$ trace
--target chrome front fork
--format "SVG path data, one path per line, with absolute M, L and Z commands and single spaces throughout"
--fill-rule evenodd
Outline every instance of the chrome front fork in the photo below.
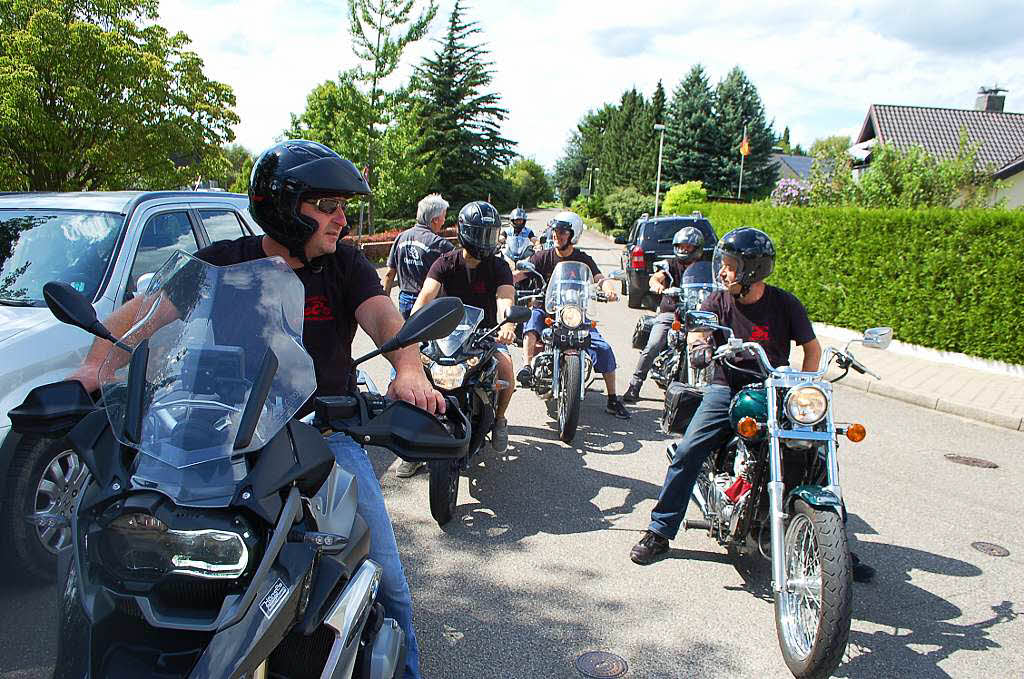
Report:
M 781 448 L 779 440 L 770 427 L 769 450 L 769 478 L 768 489 L 770 508 L 771 552 L 772 560 L 772 588 L 776 596 L 786 588 L 786 572 L 784 560 L 784 518 L 783 505 L 784 487 L 781 464 Z M 778 423 L 778 403 L 774 388 L 768 387 L 767 395 L 768 423 Z

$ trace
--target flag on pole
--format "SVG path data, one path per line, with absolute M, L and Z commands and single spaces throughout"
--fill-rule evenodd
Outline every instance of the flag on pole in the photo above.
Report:
M 744 136 L 742 141 L 740 145 L 740 154 L 745 157 L 750 155 L 750 145 L 748 136 L 745 128 L 744 132 Z

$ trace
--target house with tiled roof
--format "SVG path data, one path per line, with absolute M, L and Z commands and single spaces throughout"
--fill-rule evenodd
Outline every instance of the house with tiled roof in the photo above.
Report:
M 813 158 L 806 156 L 793 155 L 778 153 L 773 153 L 771 156 L 771 161 L 777 168 L 777 175 L 780 180 L 785 178 L 806 181 L 810 180 L 810 175 L 813 162 Z
M 966 131 L 968 142 L 978 147 L 977 160 L 979 169 L 990 172 L 1005 185 L 998 197 L 1006 199 L 1007 208 L 1024 206 L 1024 113 L 1005 112 L 1003 90 L 981 88 L 974 109 L 959 109 L 888 105 L 871 105 L 851 152 L 863 167 L 870 165 L 871 149 L 877 143 L 890 144 L 903 151 L 917 145 L 936 158 L 951 159 L 957 156 L 961 128 Z

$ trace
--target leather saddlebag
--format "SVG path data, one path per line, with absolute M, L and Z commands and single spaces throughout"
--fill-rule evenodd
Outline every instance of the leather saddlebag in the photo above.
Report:
M 644 315 L 637 321 L 632 340 L 632 345 L 634 349 L 641 350 L 645 348 L 649 339 L 656 316 L 654 315 Z
M 664 411 L 662 417 L 662 429 L 665 433 L 678 434 L 684 434 L 687 427 L 701 401 L 703 394 L 702 390 L 681 382 L 673 381 L 669 385 L 665 393 Z

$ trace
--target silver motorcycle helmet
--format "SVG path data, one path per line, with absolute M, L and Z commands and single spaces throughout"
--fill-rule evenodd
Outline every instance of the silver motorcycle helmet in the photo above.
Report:
M 702 255 L 704 244 L 704 239 L 699 229 L 691 226 L 687 226 L 677 231 L 672 240 L 672 244 L 673 250 L 676 260 L 682 263 L 689 263 L 697 260 Z
M 712 271 L 714 284 L 717 289 L 727 290 L 734 296 L 744 296 L 754 283 L 765 280 L 774 270 L 775 248 L 770 238 L 762 231 L 753 227 L 740 227 L 725 234 L 717 243 L 712 258 Z M 726 286 L 722 277 L 725 268 L 735 269 L 736 275 L 732 285 Z
M 584 224 L 582 218 L 574 212 L 570 211 L 561 211 L 547 223 L 547 238 L 552 241 L 556 230 L 569 228 L 572 232 L 571 244 L 577 244 L 584 230 Z

